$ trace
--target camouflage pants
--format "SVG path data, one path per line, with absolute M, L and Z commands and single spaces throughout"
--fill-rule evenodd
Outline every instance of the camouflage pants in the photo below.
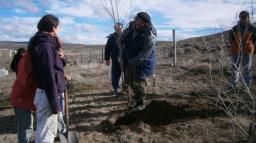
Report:
M 132 102 L 132 100 L 135 100 L 136 104 L 138 102 L 143 102 L 143 101 L 145 97 L 145 81 L 143 80 L 139 80 L 139 81 L 135 79 L 135 74 L 134 69 L 127 68 L 124 73 L 124 89 L 126 93 L 129 98 L 130 102 Z M 134 95 L 132 98 L 132 90 Z

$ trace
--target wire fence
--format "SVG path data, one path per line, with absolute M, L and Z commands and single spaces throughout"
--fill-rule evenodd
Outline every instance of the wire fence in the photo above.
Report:
M 67 59 L 67 63 L 71 66 L 78 65 L 82 65 L 90 63 L 103 63 L 104 61 L 104 48 L 97 48 L 99 49 L 94 49 L 89 51 L 86 53 L 70 53 L 72 52 L 65 53 L 65 55 Z M 170 52 L 171 47 L 157 47 L 157 58 L 159 59 L 168 57 Z

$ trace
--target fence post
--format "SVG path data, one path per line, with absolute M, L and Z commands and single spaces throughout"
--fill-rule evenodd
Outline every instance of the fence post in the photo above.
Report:
M 74 62 L 75 60 L 75 65 L 77 65 L 77 54 L 75 54 L 75 59 Z
M 81 59 L 80 58 L 81 62 L 80 60 L 82 66 L 83 62 L 82 53 L 81 55 L 80 53 Z
M 104 48 L 102 48 L 102 64 L 104 61 Z
M 12 50 L 9 50 L 9 57 L 12 57 Z
M 173 66 L 176 66 L 176 44 L 175 33 L 175 29 L 172 30 L 173 38 Z
M 90 49 L 90 62 L 92 62 L 91 57 L 92 59 L 92 54 Z

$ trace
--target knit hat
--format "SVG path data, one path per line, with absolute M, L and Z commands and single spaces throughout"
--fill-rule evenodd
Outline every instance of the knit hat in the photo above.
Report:
M 245 10 L 243 11 L 241 11 L 239 15 L 239 17 L 242 15 L 244 15 L 248 17 L 249 17 L 249 12 Z
M 140 12 L 136 14 L 138 15 L 136 17 L 141 19 L 148 23 L 151 23 L 151 19 L 148 13 L 144 12 Z

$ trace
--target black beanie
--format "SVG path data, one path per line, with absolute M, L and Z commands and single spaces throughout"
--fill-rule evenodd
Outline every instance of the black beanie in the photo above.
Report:
M 243 11 L 241 11 L 239 15 L 239 17 L 242 15 L 247 15 L 245 16 L 249 17 L 249 12 L 245 10 Z
M 149 14 L 145 12 L 141 12 L 137 13 L 137 16 L 136 17 L 141 19 L 148 23 L 151 23 L 151 20 Z

